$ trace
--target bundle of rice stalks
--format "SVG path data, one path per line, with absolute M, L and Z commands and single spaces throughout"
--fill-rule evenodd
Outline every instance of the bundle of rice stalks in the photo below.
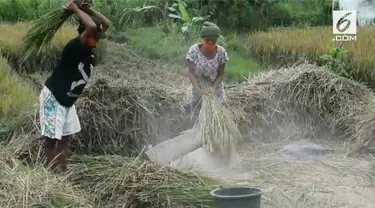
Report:
M 72 185 L 68 182 L 66 178 L 53 175 L 46 169 L 39 165 L 32 167 L 25 166 L 15 159 L 8 158 L 6 161 L 0 159 L 0 207 L 12 207 L 16 208 L 39 207 L 53 208 L 54 207 L 77 207 L 88 208 L 93 207 L 80 192 L 76 191 Z
M 208 93 L 203 95 L 201 99 L 201 107 L 199 111 L 197 126 L 199 130 L 198 136 L 202 138 L 204 146 L 212 153 L 218 153 L 223 155 L 228 156 L 236 149 L 238 142 L 242 140 L 242 136 L 236 124 L 234 114 L 226 106 L 222 104 L 214 93 Z
M 81 156 L 76 159 L 80 162 L 73 167 L 72 171 L 69 175 L 69 179 L 73 182 L 80 188 L 87 191 L 91 196 L 92 202 L 99 207 L 124 207 L 128 208 L 135 207 L 153 207 L 157 208 L 182 207 L 210 207 L 211 203 L 209 192 L 217 184 L 214 180 L 198 176 L 197 173 L 180 171 L 167 167 L 160 167 L 154 164 L 136 159 L 126 158 L 118 156 L 105 156 L 95 157 Z
M 41 49 L 49 44 L 53 38 L 55 34 L 68 19 L 73 13 L 62 8 L 61 9 L 57 9 L 46 14 L 36 20 L 32 28 L 28 32 L 25 37 L 23 42 L 23 46 L 24 54 L 22 60 L 21 58 L 21 63 L 27 60 L 31 55 L 40 53 Z M 76 0 L 77 4 L 80 5 L 80 8 L 84 9 L 91 5 L 92 1 L 90 0 Z

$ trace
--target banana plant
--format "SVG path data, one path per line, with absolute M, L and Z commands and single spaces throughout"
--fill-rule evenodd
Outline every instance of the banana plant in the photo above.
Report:
M 188 33 L 192 27 L 201 23 L 205 21 L 209 18 L 210 18 L 210 15 L 208 15 L 204 17 L 199 16 L 195 17 L 191 17 L 191 16 L 186 9 L 187 6 L 186 3 L 181 0 L 179 0 L 170 7 L 168 7 L 169 12 L 170 12 L 168 16 L 171 18 L 177 19 L 181 21 L 182 21 L 181 32 L 184 34 Z

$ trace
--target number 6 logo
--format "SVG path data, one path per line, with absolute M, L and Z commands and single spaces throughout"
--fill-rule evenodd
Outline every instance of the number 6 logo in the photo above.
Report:
M 349 12 L 347 13 L 339 19 L 336 25 L 336 27 L 339 32 L 343 32 L 347 30 L 350 26 L 351 23 L 350 20 L 349 20 L 345 18 L 353 13 L 351 12 Z M 340 28 L 340 26 L 342 26 L 345 22 L 348 23 L 344 26 L 346 27 Z
M 357 11 L 355 10 L 345 10 L 347 11 L 341 10 L 333 10 L 332 17 L 333 22 L 332 26 L 333 34 L 337 35 L 352 34 L 356 34 L 357 30 Z

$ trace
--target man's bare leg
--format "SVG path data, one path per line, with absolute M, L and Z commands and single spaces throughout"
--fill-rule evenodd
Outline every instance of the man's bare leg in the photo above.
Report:
M 60 170 L 64 172 L 67 170 L 68 160 L 70 155 L 69 148 L 69 137 L 67 136 L 63 136 L 61 140 L 57 141 L 56 149 L 58 156 L 58 160 L 57 158 L 60 168 Z
M 51 167 L 53 171 L 54 170 L 55 170 L 57 166 L 57 156 L 56 147 L 57 141 L 56 139 L 52 139 L 47 137 L 44 137 L 45 147 L 45 153 L 47 161 L 47 167 Z

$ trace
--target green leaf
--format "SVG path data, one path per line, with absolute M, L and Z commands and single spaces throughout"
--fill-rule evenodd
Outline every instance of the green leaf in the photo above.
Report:
M 172 18 L 181 19 L 182 19 L 182 17 L 175 14 L 169 14 L 168 16 Z
M 177 12 L 176 8 L 172 7 L 168 7 L 168 10 L 172 12 Z
M 181 27 L 181 29 L 182 33 L 186 33 L 188 31 L 189 27 L 190 26 L 185 25 Z
M 212 15 L 205 15 L 207 16 L 203 17 L 204 21 L 208 20 L 211 16 Z
M 178 0 L 180 4 L 181 2 L 185 8 L 186 6 L 187 8 L 187 5 L 184 1 L 180 0 Z
M 202 17 L 193 17 L 192 20 L 193 23 L 200 22 L 198 21 L 202 21 L 205 19 Z
M 159 9 L 157 6 L 145 6 L 141 8 L 138 8 L 140 7 L 133 9 L 138 12 L 145 10 L 156 9 L 154 8 Z
M 184 6 L 182 1 L 179 1 L 178 7 L 181 14 L 182 15 L 182 19 L 186 22 L 190 22 L 191 20 L 189 15 L 185 7 L 186 6 Z

